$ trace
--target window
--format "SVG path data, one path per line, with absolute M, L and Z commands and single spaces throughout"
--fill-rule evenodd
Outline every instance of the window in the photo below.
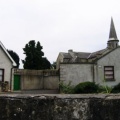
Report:
M 70 59 L 68 58 L 64 58 L 63 61 L 64 62 L 66 63 L 69 62 Z
M 114 66 L 105 66 L 104 69 L 104 74 L 105 80 L 114 80 Z
M 2 69 L 0 69 L 0 82 L 3 81 L 4 81 L 4 70 Z

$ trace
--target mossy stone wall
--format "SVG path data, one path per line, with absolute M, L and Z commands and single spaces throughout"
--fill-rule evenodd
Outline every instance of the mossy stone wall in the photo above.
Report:
M 53 94 L 47 95 L 42 95 L 38 94 L 34 95 L 27 95 L 18 94 L 20 95 L 15 94 L 11 95 L 13 94 L 6 95 L 2 94 L 1 96 L 0 94 L 0 120 L 120 120 L 120 98 L 119 94 L 115 95 L 108 95 L 100 94 L 96 95 L 92 94 L 80 95 L 65 95 L 67 94 L 59 95 L 51 95 Z

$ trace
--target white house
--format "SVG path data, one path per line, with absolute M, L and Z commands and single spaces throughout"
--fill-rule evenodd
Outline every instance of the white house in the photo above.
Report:
M 8 85 L 9 88 L 7 89 L 11 89 L 12 83 L 13 73 L 12 72 L 13 66 L 16 66 L 16 63 L 15 62 L 11 57 L 4 46 L 0 40 L 0 88 L 1 86 L 1 84 L 6 81 L 7 81 L 9 86 Z M 1 91 L 1 88 L 0 89 Z
M 60 71 L 60 80 L 65 82 L 72 81 L 72 84 L 75 85 L 81 82 L 88 81 L 96 82 L 97 83 L 102 85 L 105 84 L 109 86 L 113 86 L 119 83 L 120 83 L 120 50 L 119 41 L 117 37 L 116 31 L 114 25 L 112 17 L 111 19 L 111 23 L 110 28 L 109 39 L 107 42 L 107 47 L 103 49 L 92 53 L 80 52 L 74 52 L 73 50 L 69 50 L 68 53 L 66 53 L 60 52 L 57 59 L 57 69 L 61 70 Z

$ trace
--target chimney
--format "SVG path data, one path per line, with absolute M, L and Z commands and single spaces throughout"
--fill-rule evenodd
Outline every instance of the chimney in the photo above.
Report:
M 72 53 L 73 51 L 74 50 L 70 49 L 69 48 L 68 53 Z

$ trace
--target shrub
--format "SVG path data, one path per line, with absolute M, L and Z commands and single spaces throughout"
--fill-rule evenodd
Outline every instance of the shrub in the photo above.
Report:
M 60 81 L 59 85 L 60 89 L 60 93 L 71 94 L 73 93 L 73 86 L 71 85 L 71 81 L 68 82 L 70 83 L 65 83 L 62 81 Z
M 116 85 L 115 85 L 112 90 L 111 92 L 114 93 L 119 93 L 120 91 L 120 83 Z
M 111 93 L 112 89 L 111 87 L 104 85 L 106 86 L 99 86 L 98 91 L 98 93 Z
M 83 83 L 79 83 L 76 87 L 75 85 L 74 92 L 75 93 L 97 93 L 99 86 L 98 88 L 98 84 L 97 86 L 94 82 L 81 82 Z

